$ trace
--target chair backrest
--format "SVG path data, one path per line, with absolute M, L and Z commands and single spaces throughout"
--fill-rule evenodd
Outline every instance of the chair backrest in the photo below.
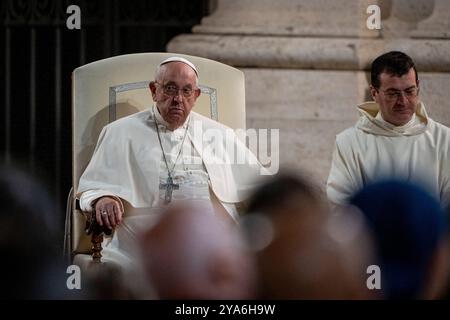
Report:
M 75 211 L 74 202 L 79 179 L 88 164 L 94 150 L 99 134 L 105 125 L 115 120 L 150 107 L 153 103 L 152 98 L 148 85 L 154 78 L 155 71 L 160 62 L 171 56 L 178 56 L 186 58 L 195 64 L 199 73 L 199 83 L 202 93 L 193 110 L 222 123 L 234 129 L 240 128 L 245 129 L 245 91 L 244 74 L 240 70 L 218 62 L 204 58 L 180 54 L 164 53 L 137 53 L 118 56 L 97 61 L 75 69 L 72 75 L 72 121 L 73 193 L 69 200 L 68 209 L 71 213 L 71 234 L 69 242 L 71 246 L 71 252 L 89 252 L 89 238 L 84 235 L 84 221 L 81 214 Z

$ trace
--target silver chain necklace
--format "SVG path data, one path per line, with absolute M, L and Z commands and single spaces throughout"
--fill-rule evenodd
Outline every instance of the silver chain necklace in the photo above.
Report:
M 172 194 L 173 190 L 179 190 L 179 185 L 173 182 L 172 174 L 175 168 L 177 162 L 182 152 L 184 143 L 187 133 L 189 127 L 190 117 L 180 146 L 180 150 L 173 165 L 172 169 L 169 169 L 168 161 L 167 160 L 160 135 L 158 124 L 155 116 L 154 116 L 157 133 L 160 146 L 163 154 L 163 158 L 167 169 L 168 175 L 166 183 L 160 183 L 159 189 L 165 189 L 165 204 L 170 203 L 172 199 Z

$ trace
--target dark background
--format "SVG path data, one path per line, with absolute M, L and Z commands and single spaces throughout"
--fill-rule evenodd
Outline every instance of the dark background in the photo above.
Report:
M 54 200 L 57 212 L 61 212 L 58 222 L 62 233 L 66 199 L 72 183 L 71 178 L 72 161 L 71 154 L 71 72 L 77 67 L 93 61 L 121 54 L 141 52 L 157 52 L 166 51 L 166 44 L 175 36 L 182 33 L 190 33 L 192 26 L 200 23 L 202 17 L 210 13 L 210 0 L 204 0 L 77 0 L 0 0 L 0 18 L 1 23 L 0 38 L 1 47 L 0 52 L 0 164 L 13 165 L 37 177 L 44 183 Z M 81 30 L 69 30 L 66 26 L 66 19 L 71 15 L 66 13 L 67 6 L 77 4 L 81 10 Z

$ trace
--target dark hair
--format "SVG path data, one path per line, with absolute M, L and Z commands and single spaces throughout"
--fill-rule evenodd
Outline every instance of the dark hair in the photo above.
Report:
M 0 268 L 1 274 L 6 275 L 2 280 L 2 284 L 5 289 L 0 291 L 0 299 L 62 299 L 67 297 L 66 293 L 69 293 L 65 284 L 66 276 L 58 241 L 57 211 L 49 194 L 41 183 L 24 172 L 12 167 L 0 166 L 0 201 L 2 205 L 0 212 L 0 253 L 2 257 Z
M 438 200 L 421 187 L 406 181 L 388 180 L 374 183 L 363 188 L 350 199 L 350 203 L 359 208 L 365 217 L 369 227 L 372 231 L 374 241 L 377 248 L 378 257 L 385 281 L 383 292 L 386 299 L 416 299 L 424 289 L 433 255 L 448 232 L 448 222 L 447 217 Z
M 317 191 L 314 186 L 306 177 L 286 171 L 278 174 L 273 177 L 258 189 L 249 200 L 247 211 L 248 213 L 257 212 L 265 214 L 270 214 L 270 212 L 284 206 L 288 206 L 289 201 L 294 198 L 300 201 L 307 199 L 314 202 L 319 203 L 320 199 Z
M 391 51 L 380 56 L 375 59 L 372 64 L 371 71 L 371 82 L 372 86 L 378 89 L 380 86 L 380 74 L 384 72 L 388 74 L 400 77 L 408 73 L 411 68 L 413 68 L 415 72 L 416 80 L 416 84 L 418 81 L 418 74 L 414 63 L 411 57 L 404 53 L 399 51 Z

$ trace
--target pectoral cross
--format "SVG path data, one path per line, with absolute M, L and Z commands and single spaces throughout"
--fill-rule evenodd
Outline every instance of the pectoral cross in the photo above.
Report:
M 172 177 L 169 175 L 165 184 L 160 184 L 160 189 L 164 189 L 165 187 L 165 201 L 166 203 L 170 203 L 172 199 L 172 194 L 173 190 L 177 190 L 179 189 L 179 185 L 174 183 Z

